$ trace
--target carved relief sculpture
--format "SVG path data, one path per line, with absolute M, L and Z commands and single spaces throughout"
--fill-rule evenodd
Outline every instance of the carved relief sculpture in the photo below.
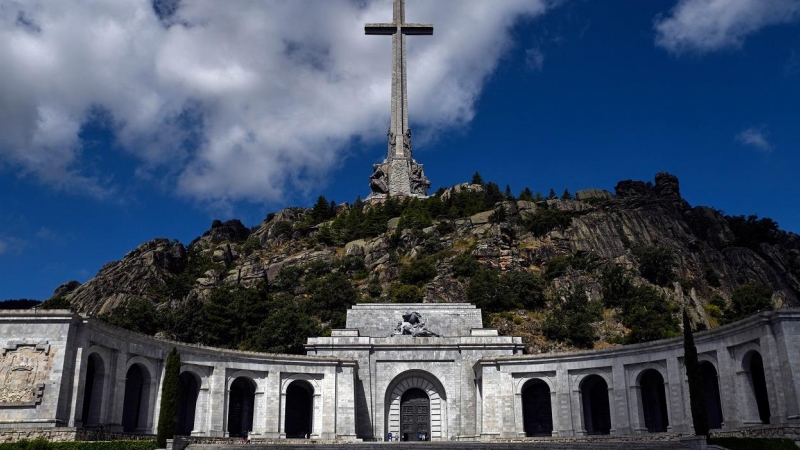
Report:
M 44 381 L 48 379 L 51 366 L 49 354 L 50 346 L 46 343 L 27 343 L 11 342 L 3 351 L 3 355 L 0 361 L 0 406 L 34 406 L 40 403 L 45 386 Z
M 402 335 L 410 335 L 414 337 L 438 337 L 439 335 L 427 329 L 425 321 L 418 312 L 407 312 L 402 315 L 403 321 L 398 323 L 393 333 L 393 336 Z

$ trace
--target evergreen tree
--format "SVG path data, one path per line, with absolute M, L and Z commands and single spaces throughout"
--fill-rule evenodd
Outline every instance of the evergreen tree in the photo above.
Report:
M 561 197 L 562 200 L 571 200 L 574 198 L 568 189 L 565 189 Z
M 166 439 L 173 439 L 177 420 L 181 361 L 177 349 L 173 347 L 167 357 L 166 361 L 164 378 L 162 384 L 161 405 L 158 422 L 157 433 L 157 446 L 160 448 L 166 448 Z
M 533 193 L 529 187 L 525 187 L 522 191 L 519 196 L 519 200 L 528 201 L 533 201 L 534 197 Z
M 507 184 L 505 191 L 506 200 L 510 201 L 514 201 L 515 199 L 511 190 L 510 185 Z
M 696 346 L 695 346 L 689 317 L 685 307 L 683 313 L 684 339 L 684 361 L 687 375 L 690 399 L 691 411 L 696 436 L 707 436 L 709 429 L 705 404 L 705 396 L 703 390 L 702 374 L 700 369 Z
M 473 174 L 471 184 L 479 185 L 483 185 L 484 183 L 482 176 L 477 171 Z
M 311 216 L 313 224 L 317 224 L 325 221 L 335 216 L 335 203 L 329 203 L 325 196 L 319 196 L 316 202 L 311 211 Z
M 553 199 L 557 199 L 558 197 L 556 194 L 555 190 L 552 188 L 551 188 L 549 193 L 549 197 L 548 198 L 552 200 Z

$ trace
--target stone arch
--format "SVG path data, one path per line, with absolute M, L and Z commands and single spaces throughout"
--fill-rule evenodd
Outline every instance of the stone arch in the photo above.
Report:
M 306 380 L 294 380 L 287 386 L 285 399 L 284 430 L 286 438 L 309 438 L 313 433 L 313 418 L 314 396 L 315 391 L 313 386 Z
M 712 358 L 698 358 L 700 371 L 702 380 L 702 386 L 704 394 L 708 425 L 710 429 L 717 429 L 721 428 L 724 421 L 722 409 L 718 376 L 718 372 Z
M 201 376 L 192 370 L 186 369 L 181 371 L 179 378 L 178 407 L 175 434 L 182 436 L 190 436 L 195 427 L 197 404 L 198 399 L 202 382 Z
M 227 384 L 228 404 L 226 427 L 225 429 L 229 437 L 242 437 L 248 432 L 253 431 L 253 425 L 255 405 L 255 397 L 257 385 L 253 377 L 243 375 L 237 376 L 234 373 L 229 379 Z
M 552 395 L 553 393 L 552 385 L 543 379 L 539 378 L 530 378 L 520 388 L 522 407 L 523 430 L 526 437 L 541 436 L 552 436 L 554 428 Z
M 654 368 L 648 368 L 640 372 L 636 379 L 636 384 L 639 388 L 640 406 L 642 421 L 646 430 L 651 433 L 668 431 L 669 427 L 669 415 L 667 398 L 666 393 L 666 379 L 661 371 Z
M 105 399 L 109 396 L 106 389 L 109 384 L 107 379 L 110 373 L 110 368 L 104 356 L 104 352 L 98 351 L 96 346 L 90 348 L 87 352 L 84 386 L 83 389 L 83 399 L 81 417 L 82 426 L 96 426 L 105 423 L 104 417 L 105 409 Z
M 588 435 L 605 435 L 610 434 L 612 427 L 612 419 L 609 396 L 610 392 L 608 378 L 601 374 L 591 373 L 581 378 L 578 385 L 581 396 L 581 405 L 583 424 L 583 428 Z
M 401 435 L 401 402 L 403 394 L 410 389 L 419 389 L 427 395 L 430 401 L 430 434 L 429 439 L 433 441 L 442 441 L 448 439 L 446 409 L 447 399 L 445 390 L 441 382 L 431 373 L 420 370 L 411 370 L 397 375 L 388 386 L 385 399 L 385 429 L 387 433 L 391 432 L 393 435 Z
M 527 434 L 525 428 L 525 408 L 523 398 L 523 390 L 527 384 L 533 380 L 538 380 L 546 384 L 550 392 L 550 405 L 556 405 L 555 372 L 539 372 L 535 373 L 518 373 L 513 375 L 514 402 L 515 428 L 518 437 L 525 437 Z M 555 430 L 558 417 L 553 408 L 553 416 L 552 418 L 554 431 L 553 435 L 558 434 Z
M 286 420 L 288 416 L 292 411 L 292 406 L 290 402 L 298 398 L 290 394 L 302 394 L 290 387 L 295 386 L 304 388 L 311 397 L 311 426 L 308 432 L 309 438 L 319 438 L 322 425 L 323 410 L 322 389 L 319 381 L 323 374 L 295 373 L 283 376 L 281 383 L 281 402 L 280 409 L 281 413 L 280 428 L 280 434 L 281 438 L 299 437 L 300 431 L 289 429 L 289 433 L 286 428 Z M 301 395 L 300 400 L 304 399 Z
M 764 362 L 759 347 L 755 348 L 750 348 L 742 352 L 743 354 L 741 361 L 741 375 L 743 375 L 746 388 L 745 393 L 746 408 L 748 416 L 750 422 L 759 422 L 765 424 L 769 424 L 771 415 L 769 397 L 769 393 L 766 381 L 766 374 L 764 368 Z
M 126 373 L 122 421 L 123 431 L 133 433 L 150 433 L 152 428 L 152 413 L 155 393 L 154 367 L 146 358 L 136 356 L 128 361 Z

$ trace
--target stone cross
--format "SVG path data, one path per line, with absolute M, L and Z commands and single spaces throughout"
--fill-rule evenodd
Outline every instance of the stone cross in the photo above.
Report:
M 390 145 L 390 151 L 389 158 L 410 158 L 411 154 L 406 154 L 404 143 L 404 137 L 408 131 L 407 66 L 406 35 L 433 35 L 433 24 L 415 24 L 405 23 L 405 0 L 394 0 L 393 23 L 365 24 L 365 31 L 367 35 L 393 35 L 392 91 L 390 138 L 394 137 L 394 145 Z
M 384 198 L 386 194 L 395 195 L 408 195 L 425 197 L 430 182 L 425 178 L 422 167 L 413 160 L 410 128 L 408 119 L 406 35 L 433 35 L 433 25 L 405 23 L 405 0 L 393 0 L 393 23 L 365 24 L 366 35 L 393 35 L 391 122 L 387 135 L 388 141 L 387 159 L 383 164 L 375 165 L 371 181 L 372 193 L 369 198 Z

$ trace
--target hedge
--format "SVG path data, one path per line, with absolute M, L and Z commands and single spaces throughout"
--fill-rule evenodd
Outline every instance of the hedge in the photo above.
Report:
M 730 450 L 797 450 L 798 448 L 792 439 L 782 439 L 774 438 L 770 439 L 748 438 L 722 437 L 720 438 L 713 438 L 708 440 L 708 445 L 717 445 Z
M 12 443 L 4 443 L 0 444 L 0 450 L 154 450 L 157 448 L 155 440 L 127 440 L 105 441 L 81 441 L 51 442 L 41 438 L 34 440 L 23 440 Z

